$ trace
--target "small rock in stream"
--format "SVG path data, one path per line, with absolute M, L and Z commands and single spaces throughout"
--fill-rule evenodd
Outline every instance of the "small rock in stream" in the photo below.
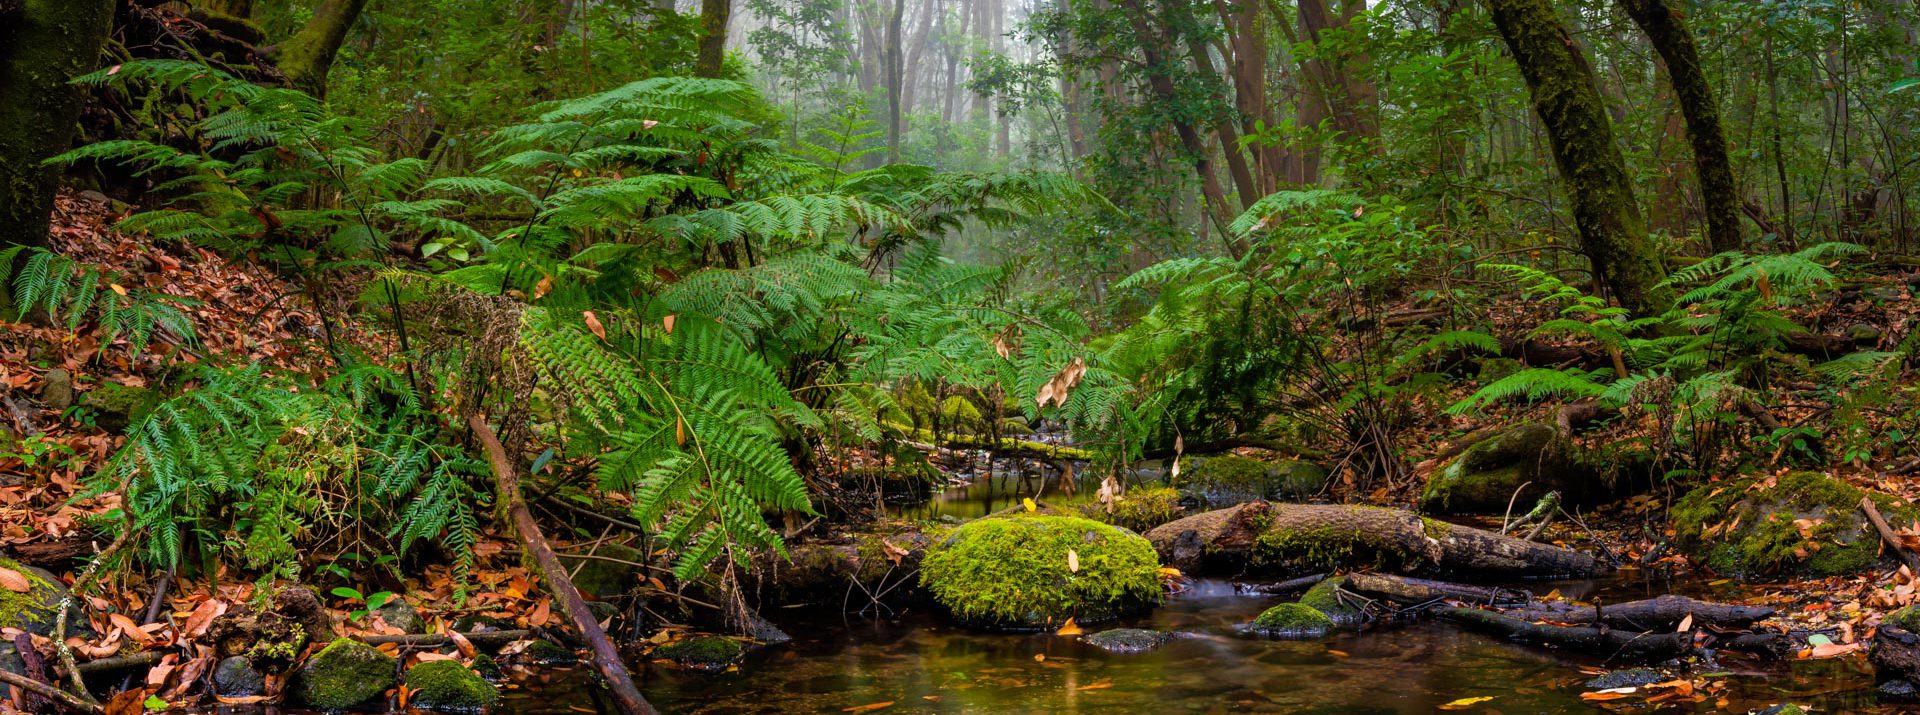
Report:
M 1268 638 L 1305 640 L 1326 637 L 1336 625 L 1327 615 L 1312 607 L 1301 603 L 1282 603 L 1264 611 L 1245 627 L 1248 632 Z
M 219 662 L 213 675 L 213 684 L 216 692 L 220 697 L 235 698 L 257 696 L 266 692 L 264 675 L 259 672 L 246 657 L 236 655 L 224 659 Z
M 1165 632 L 1141 629 L 1122 628 L 1106 630 L 1083 637 L 1084 642 L 1112 653 L 1137 653 L 1149 651 L 1159 647 L 1167 642 L 1172 637 Z
M 1920 701 L 1920 690 L 1917 690 L 1914 684 L 1904 679 L 1894 679 L 1883 682 L 1878 686 L 1877 691 L 1882 700 L 1907 703 Z
M 744 650 L 740 643 L 734 639 L 720 636 L 698 636 L 659 647 L 654 652 L 653 657 L 669 660 L 685 668 L 707 672 L 724 671 L 739 661 L 744 654 Z

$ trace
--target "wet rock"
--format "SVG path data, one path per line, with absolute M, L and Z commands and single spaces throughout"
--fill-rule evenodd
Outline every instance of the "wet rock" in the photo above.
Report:
M 1882 700 L 1908 703 L 1920 701 L 1920 692 L 1911 681 L 1900 679 L 1894 679 L 1882 682 L 1877 686 L 1876 691 Z
M 1298 501 L 1316 494 L 1324 488 L 1328 474 L 1323 467 L 1299 460 L 1288 460 L 1272 464 L 1236 454 L 1225 454 L 1209 458 L 1189 457 L 1176 484 L 1183 496 L 1207 508 L 1220 508 L 1258 500 Z
M 788 643 L 793 640 L 792 636 L 777 626 L 756 613 L 749 616 L 748 625 L 751 637 L 762 644 L 771 645 L 780 645 Z
M 1825 577 L 1858 573 L 1873 567 L 1880 558 L 1881 540 L 1858 506 L 1866 493 L 1840 480 L 1810 471 L 1705 484 L 1679 499 L 1670 512 L 1676 544 L 1692 558 L 1722 573 L 1741 576 L 1789 574 Z M 1890 524 L 1913 523 L 1920 511 L 1881 495 L 1873 495 L 1878 509 Z
M 1911 683 L 1920 681 L 1920 607 L 1909 606 L 1886 616 L 1877 629 L 1869 650 L 1869 660 L 1882 680 L 1903 680 Z
M 1882 337 L 1882 331 L 1873 325 L 1865 324 L 1854 324 L 1848 330 L 1848 337 L 1855 342 L 1869 345 L 1878 343 Z
M 1268 609 L 1257 616 L 1245 629 L 1251 633 L 1265 637 L 1283 639 L 1311 639 L 1324 637 L 1334 629 L 1334 623 L 1327 615 L 1309 606 L 1298 603 L 1283 603 Z
M 426 624 L 415 608 L 402 597 L 397 596 L 373 611 L 388 625 L 398 629 L 407 634 L 420 634 L 426 632 Z
M 572 650 L 546 640 L 534 640 L 516 654 L 516 661 L 524 664 L 535 665 L 555 665 L 576 663 L 579 659 L 578 655 Z
M 408 704 L 413 707 L 452 713 L 476 713 L 497 702 L 501 698 L 498 688 L 474 671 L 454 660 L 440 660 L 417 664 L 406 671 L 405 682 L 411 694 Z
M 697 636 L 660 647 L 652 653 L 655 658 L 669 660 L 685 668 L 707 672 L 724 671 L 738 662 L 744 654 L 744 647 L 734 639 L 718 636 Z
M 1667 678 L 1657 671 L 1645 667 L 1612 671 L 1584 682 L 1586 689 L 1595 690 L 1642 686 L 1665 681 Z
M 495 659 L 485 653 L 475 655 L 470 665 L 474 672 L 487 680 L 496 682 L 505 679 L 505 674 Z
M 1083 637 L 1085 642 L 1108 652 L 1125 654 L 1145 652 L 1159 647 L 1170 640 L 1171 636 L 1165 632 L 1141 629 L 1122 628 L 1103 631 Z
M 614 544 L 603 544 L 592 554 L 598 558 L 586 559 L 561 555 L 561 560 L 570 569 L 578 569 L 573 576 L 573 583 L 580 592 L 601 600 L 606 600 L 622 596 L 639 583 L 642 567 L 635 565 L 647 563 L 647 555 L 638 550 Z
M 30 586 L 24 593 L 0 588 L 0 628 L 15 628 L 35 635 L 46 636 L 52 634 L 57 624 L 59 607 L 69 590 L 53 573 L 0 557 L 0 568 L 8 569 L 26 576 Z M 69 604 L 68 615 L 70 634 L 92 633 L 77 603 Z
M 1428 480 L 1421 497 L 1421 511 L 1432 514 L 1505 514 L 1510 503 L 1526 508 L 1550 491 L 1558 491 L 1569 498 L 1586 495 L 1597 480 L 1592 471 L 1581 464 L 1571 440 L 1555 425 L 1543 422 L 1521 424 L 1473 445 L 1435 472 Z
M 223 697 L 232 698 L 256 696 L 265 693 L 265 676 L 253 667 L 250 661 L 242 656 L 232 656 L 219 661 L 213 675 L 214 692 Z
M 1159 563 L 1152 544 L 1138 534 L 1083 518 L 1062 516 L 1014 515 L 977 520 L 960 527 L 929 549 L 921 565 L 920 582 L 939 603 L 964 624 L 991 629 L 1041 631 L 1072 618 L 1082 624 L 1099 623 L 1151 608 L 1160 601 Z
M 349 639 L 338 639 L 308 659 L 307 663 L 294 674 L 289 691 L 296 701 L 322 711 L 346 710 L 366 703 L 380 696 L 396 684 L 397 660 L 371 646 Z
M 94 387 L 79 398 L 79 405 L 94 411 L 94 423 L 101 428 L 110 432 L 120 432 L 133 422 L 142 418 L 160 402 L 160 396 L 153 390 L 107 382 Z
M 40 401 L 50 409 L 63 411 L 72 406 L 75 400 L 75 395 L 72 374 L 64 369 L 54 368 L 43 374 Z

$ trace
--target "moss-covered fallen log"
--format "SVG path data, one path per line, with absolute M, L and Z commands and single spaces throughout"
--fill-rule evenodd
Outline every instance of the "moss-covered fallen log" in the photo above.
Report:
M 1158 527 L 1146 533 L 1166 564 L 1190 573 L 1305 573 L 1320 570 L 1366 568 L 1440 574 L 1463 578 L 1540 578 L 1589 576 L 1598 570 L 1598 563 L 1588 554 L 1425 518 L 1404 510 L 1369 506 L 1286 504 L 1258 501 L 1190 516 Z

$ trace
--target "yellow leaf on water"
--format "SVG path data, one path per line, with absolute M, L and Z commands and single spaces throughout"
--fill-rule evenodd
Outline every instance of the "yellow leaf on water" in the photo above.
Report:
M 1032 659 L 1036 662 L 1044 662 L 1046 657 L 1044 653 L 1035 653 Z
M 1114 687 L 1113 681 L 1109 679 L 1104 679 L 1088 685 L 1075 688 L 1072 690 L 1079 691 L 1086 691 L 1110 688 Z
M 1084 632 L 1074 621 L 1070 616 L 1063 626 L 1055 632 L 1057 636 L 1068 636 L 1079 635 Z
M 1478 696 L 1458 699 L 1438 706 L 1440 710 L 1462 710 L 1470 707 L 1476 704 L 1493 700 L 1495 696 Z

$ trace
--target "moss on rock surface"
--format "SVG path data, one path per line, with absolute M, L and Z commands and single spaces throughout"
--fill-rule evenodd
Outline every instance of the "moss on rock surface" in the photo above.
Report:
M 1257 616 L 1250 625 L 1250 630 L 1264 636 L 1278 638 L 1318 638 L 1327 635 L 1336 625 L 1325 613 L 1302 603 L 1283 603 L 1268 609 Z
M 50 573 L 0 557 L 0 567 L 24 575 L 30 584 L 24 593 L 0 588 L 0 627 L 16 628 L 35 635 L 50 635 L 56 624 L 59 605 L 68 592 Z M 78 618 L 79 612 L 75 610 L 70 613 L 71 628 L 85 623 L 85 618 Z
M 1343 602 L 1338 593 L 1340 588 L 1345 582 L 1345 577 L 1332 577 L 1321 581 L 1308 590 L 1301 598 L 1299 603 L 1310 607 L 1326 615 L 1335 626 L 1341 628 L 1354 628 L 1366 620 L 1366 614 L 1358 608 Z
M 1670 513 L 1678 545 L 1692 557 L 1719 572 L 1743 577 L 1778 574 L 1820 576 L 1853 574 L 1872 567 L 1879 560 L 1880 540 L 1858 505 L 1869 494 L 1838 479 L 1811 472 L 1798 472 L 1776 477 L 1754 478 L 1704 485 L 1676 501 Z M 1915 520 L 1920 511 L 1881 494 L 1870 495 L 1887 521 L 1901 525 Z
M 921 571 L 921 584 L 960 621 L 981 627 L 1023 630 L 1043 628 L 1073 618 L 1082 623 L 1096 623 L 1150 608 L 1162 598 L 1155 548 L 1143 537 L 1112 526 L 1079 517 L 1017 515 L 971 521 L 928 550 Z
M 1082 516 L 1142 533 L 1155 527 L 1178 518 L 1182 512 L 1179 502 L 1181 496 L 1178 490 L 1165 487 L 1131 490 L 1114 503 L 1112 513 L 1108 512 L 1106 505 L 1095 502 L 1081 505 L 1077 508 Z
M 396 684 L 396 659 L 371 646 L 351 639 L 342 638 L 336 640 L 309 659 L 293 678 L 290 691 L 298 701 L 321 711 L 341 711 L 361 705 L 379 696 Z
M 660 647 L 652 653 L 655 657 L 670 660 L 684 667 L 706 671 L 723 671 L 739 661 L 744 654 L 744 647 L 734 639 L 718 636 L 698 636 Z
M 458 713 L 477 712 L 497 702 L 501 696 L 498 689 L 474 671 L 454 660 L 442 660 L 417 664 L 405 672 L 405 683 L 412 692 L 408 704 L 418 708 Z
M 1514 427 L 1472 446 L 1437 471 L 1429 478 L 1421 497 L 1421 509 L 1429 513 L 1451 514 L 1504 513 L 1511 502 L 1523 511 L 1549 490 L 1584 492 L 1596 478 L 1592 471 L 1583 468 L 1574 457 L 1575 448 L 1556 426 L 1546 423 L 1529 423 Z

